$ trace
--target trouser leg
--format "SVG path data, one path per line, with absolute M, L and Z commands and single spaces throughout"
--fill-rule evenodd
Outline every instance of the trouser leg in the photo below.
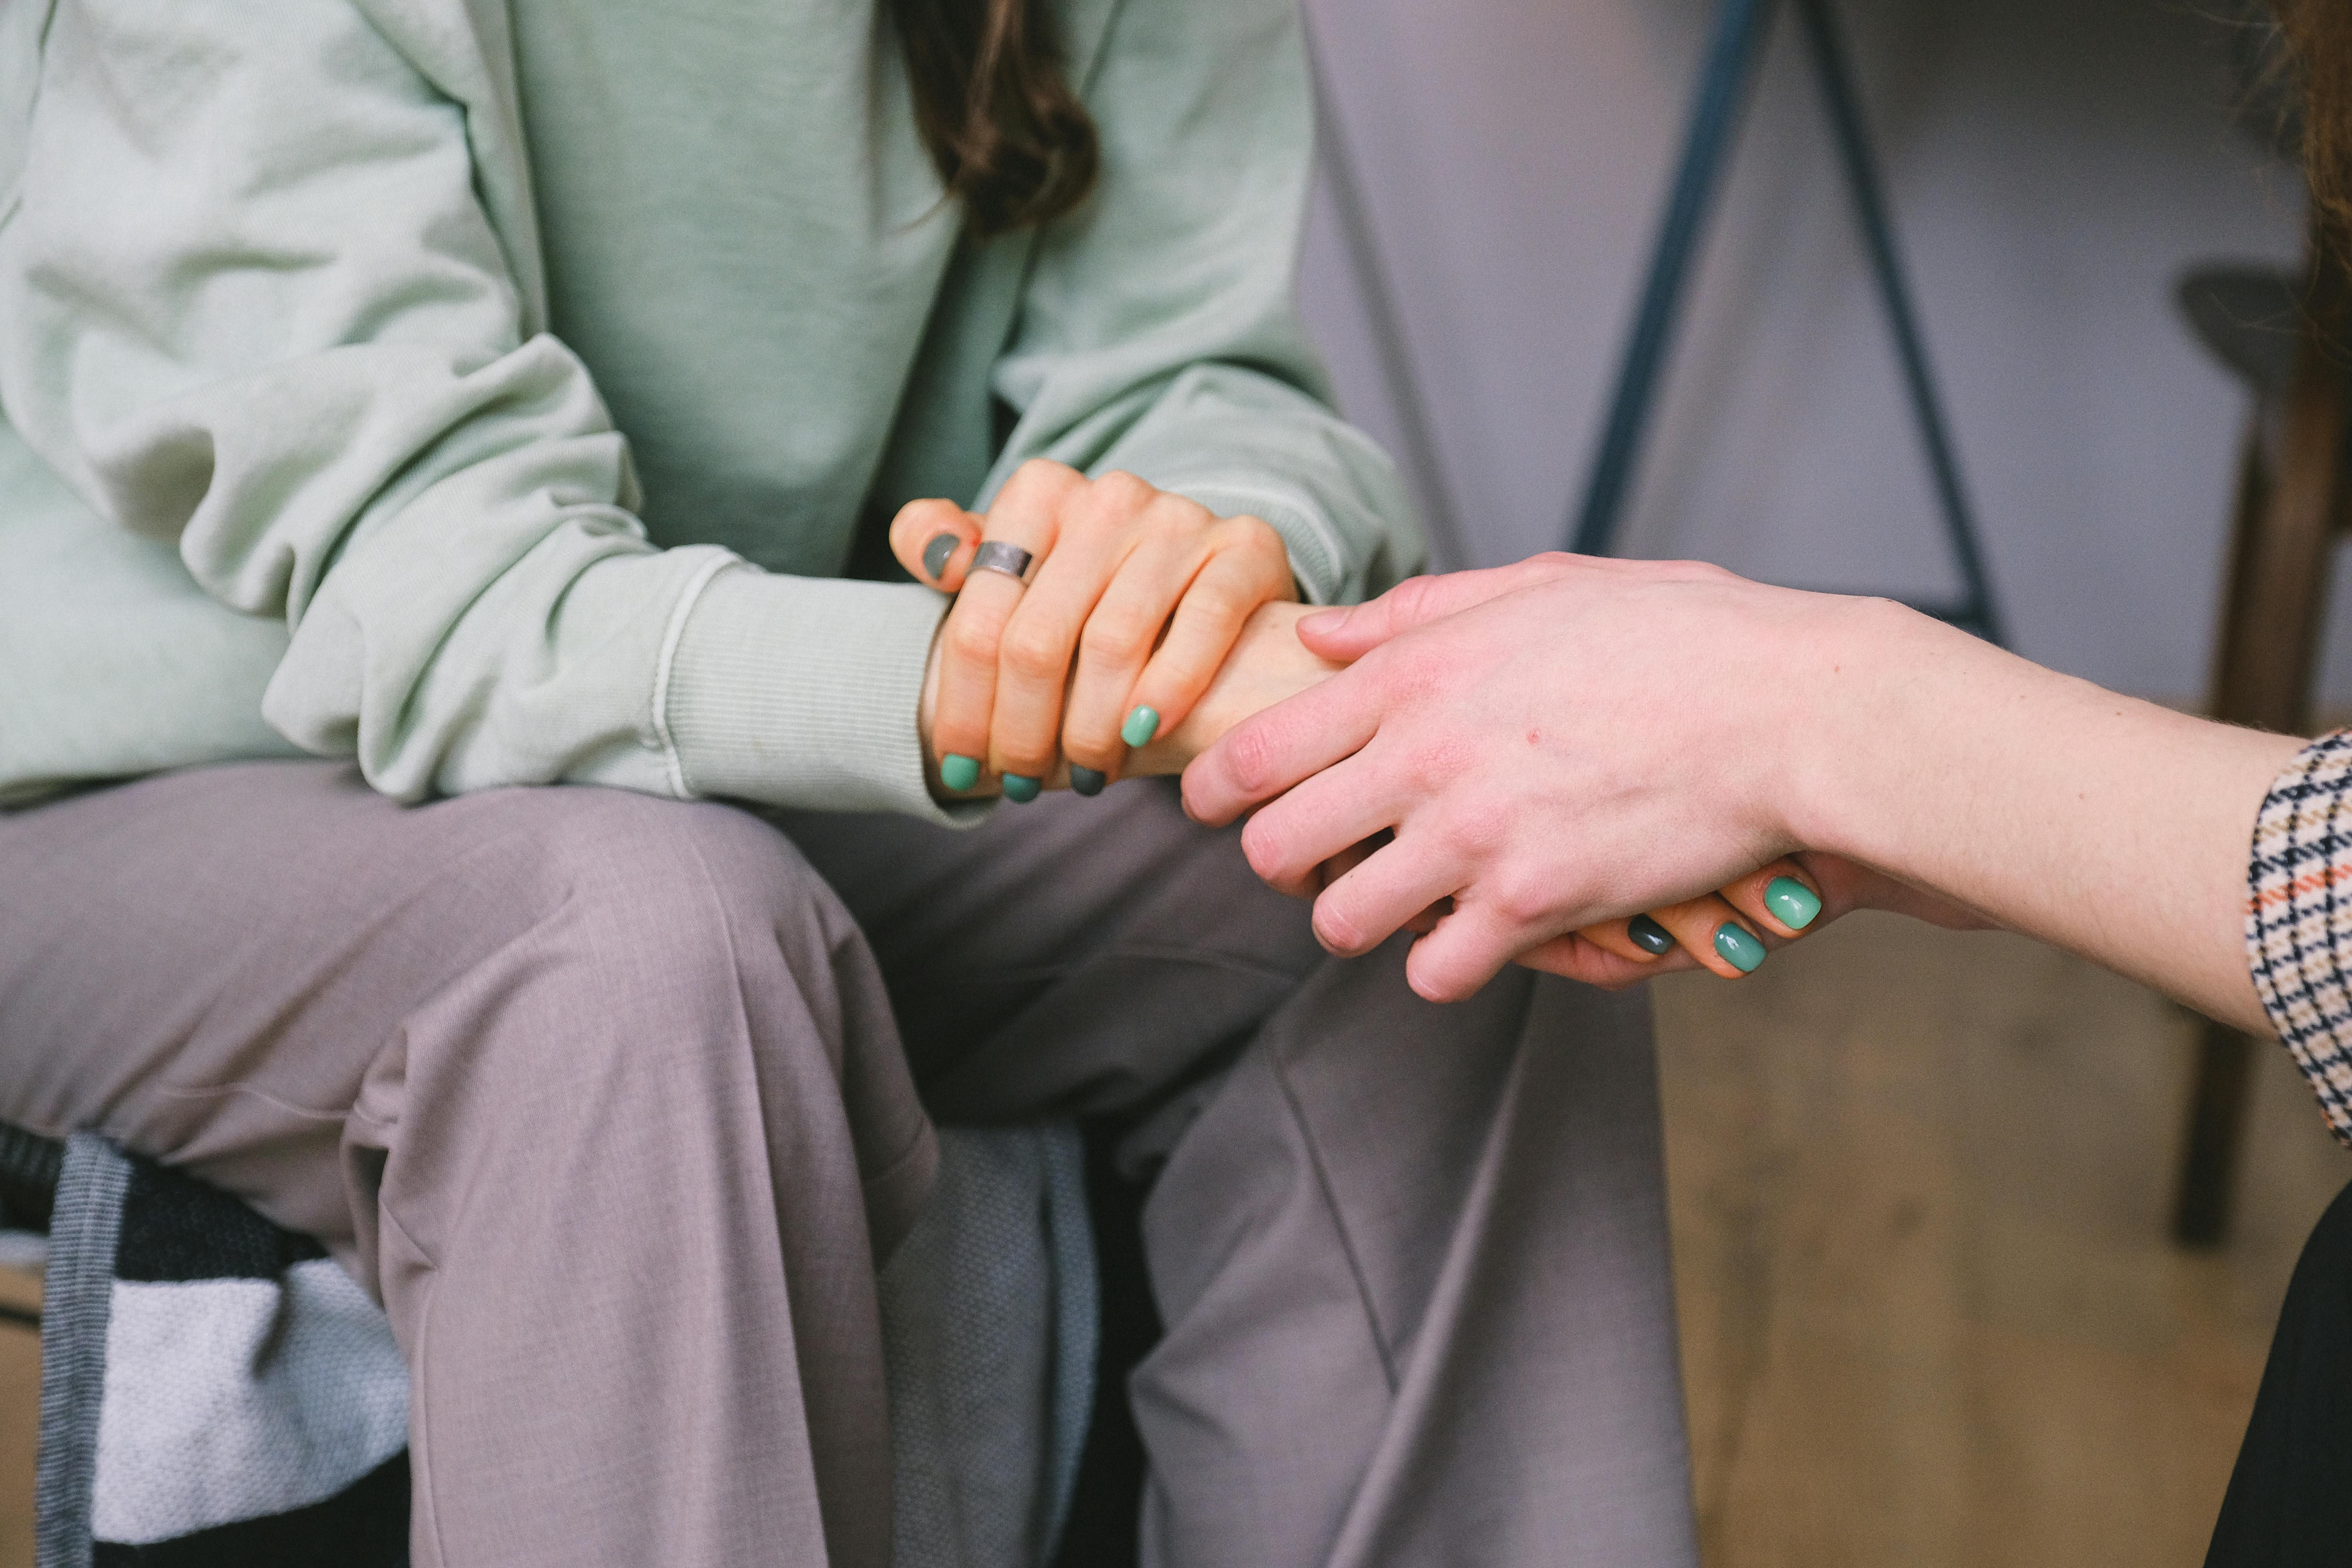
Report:
M 2352 1497 L 2352 1186 L 2330 1205 L 2308 1240 L 2291 1279 L 2246 1436 L 2227 1490 L 2206 1562 L 2209 1568 L 2339 1568 L 2352 1559 L 2341 1516 L 2346 1498 Z
M 411 811 L 391 805 L 333 768 L 280 764 L 157 778 L 0 822 L 0 1115 L 53 1132 L 90 1126 L 246 1196 L 279 1223 L 322 1236 L 380 1290 L 411 1367 L 415 1562 L 430 1565 L 819 1563 L 879 1568 L 888 1560 L 888 1472 L 872 1258 L 909 1221 L 929 1180 L 930 1147 L 870 960 L 845 911 L 781 837 L 744 814 L 591 790 L 498 792 Z
M 1012 1120 L 1046 1109 L 1115 1117 L 1170 1152 L 1146 1209 L 1146 1247 L 1166 1336 L 1131 1382 L 1150 1468 L 1145 1558 L 1160 1568 L 1689 1563 L 1696 1562 L 1666 1246 L 1654 1071 L 1645 1003 L 1512 972 L 1471 1003 L 1437 1008 L 1404 985 L 1402 942 L 1357 962 L 1329 961 L 1313 942 L 1305 910 L 1251 877 L 1234 839 L 1186 823 L 1167 789 L 1129 784 L 1093 802 L 1048 798 L 961 837 L 896 820 L 793 817 L 783 822 L 860 919 L 883 965 L 927 1101 L 940 1120 Z
M 1249 1561 L 1356 1568 L 1411 1564 L 1688 1564 L 1696 1562 L 1659 1168 L 1658 1115 L 1645 1002 L 1513 973 L 1453 1008 L 1421 1004 L 1403 986 L 1402 942 L 1356 965 L 1330 964 L 1276 1016 L 1172 1157 L 1145 1214 L 1154 1284 L 1170 1332 L 1132 1380 L 1153 1471 L 1146 1509 L 1145 1563 L 1167 1567 Z

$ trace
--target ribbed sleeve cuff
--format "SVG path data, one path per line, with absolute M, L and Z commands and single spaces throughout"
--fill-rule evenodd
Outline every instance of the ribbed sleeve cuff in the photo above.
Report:
M 969 826 L 987 816 L 985 805 L 940 806 L 929 794 L 918 729 L 920 689 L 933 637 L 948 601 L 924 586 L 775 575 L 738 565 L 711 577 L 688 611 L 661 694 L 663 718 L 688 795 L 733 797 L 803 810 L 889 810 L 950 826 Z

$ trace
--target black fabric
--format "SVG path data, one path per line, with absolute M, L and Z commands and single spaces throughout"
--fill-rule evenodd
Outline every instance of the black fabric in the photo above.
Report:
M 2327 1208 L 2306 1244 L 2290 1283 L 2244 1441 L 2228 1488 L 2206 1561 L 2207 1568 L 2345 1568 L 2352 1563 L 2352 1530 L 2347 1530 L 2345 1513 L 2352 1496 L 2352 1185 Z
M 132 1178 L 125 1199 L 115 1274 L 119 1280 L 154 1282 L 233 1278 L 273 1279 L 295 1263 L 325 1258 L 325 1250 L 313 1239 L 279 1229 L 227 1194 L 134 1155 Z
M 320 1503 L 289 1512 L 243 1521 L 147 1546 L 98 1541 L 93 1548 L 92 1568 L 263 1568 L 282 1563 L 289 1568 L 407 1568 L 411 1477 L 404 1450 L 344 1491 Z
M 1055 1568 L 1136 1568 L 1139 1551 L 1139 1517 L 1147 1458 L 1128 1393 L 1128 1376 L 1159 1340 L 1162 1330 L 1150 1291 L 1141 1236 L 1141 1215 L 1149 1186 L 1121 1175 L 1115 1157 L 1121 1129 L 1097 1124 L 1086 1126 L 1087 1207 L 1095 1236 L 1101 1321 L 1093 1410 Z
M 44 1137 L 9 1123 L 0 1122 L 0 1218 L 23 1228 L 47 1230 L 62 1165 L 65 1146 L 61 1141 Z

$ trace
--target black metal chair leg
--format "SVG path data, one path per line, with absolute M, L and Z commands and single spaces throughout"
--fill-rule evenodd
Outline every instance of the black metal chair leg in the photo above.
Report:
M 1680 310 L 1690 268 L 1728 148 L 1748 95 L 1773 8 L 1773 0 L 1723 0 L 1714 26 L 1664 217 L 1661 225 L 1570 548 L 1580 554 L 1610 554 Z
M 1964 595 L 1958 605 L 1918 605 L 1997 643 L 2003 640 L 1956 453 L 1901 262 L 1886 201 L 1863 121 L 1853 77 L 1829 0 L 1795 0 L 1843 168 L 1900 362 L 1916 426 L 1935 485 L 1949 545 L 1963 583 Z
M 1580 553 L 1611 553 L 1627 500 L 1706 217 L 1770 21 L 1772 0 L 1722 0 L 1709 43 L 1675 183 L 1654 252 L 1570 547 Z M 1855 83 L 1828 0 L 1796 0 L 1810 58 L 1895 347 L 1946 532 L 1964 586 L 1960 601 L 1918 603 L 1914 606 L 1999 642 L 2001 627 L 1953 442 L 1897 248 L 1890 212 L 1869 145 Z

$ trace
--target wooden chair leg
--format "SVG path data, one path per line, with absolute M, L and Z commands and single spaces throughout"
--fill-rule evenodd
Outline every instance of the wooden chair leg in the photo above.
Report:
M 2207 1022 L 2201 1035 L 2188 1117 L 2173 1222 L 2173 1237 L 2184 1247 L 2216 1247 L 2227 1236 L 2252 1054 L 2260 1043 L 2220 1024 Z
M 2259 416 L 2242 461 L 2221 637 L 2218 645 L 2211 712 L 2216 718 L 2284 733 L 2306 728 L 2332 543 L 2344 520 L 2343 461 L 2347 414 L 2347 371 L 2336 344 L 2347 312 L 2347 279 L 2341 268 L 2315 264 L 2293 372 L 2283 398 L 2275 471 L 2265 462 Z M 2220 1026 L 2207 1026 L 2189 1110 L 2174 1225 L 2175 1237 L 2186 1245 L 2213 1246 L 2228 1229 L 2252 1042 Z
M 2228 1230 L 2252 1042 L 2245 1036 L 2208 1020 L 2201 1033 L 2191 1080 L 2172 1221 L 2174 1240 L 2186 1247 L 2209 1247 L 2220 1245 Z M 2218 710 L 2240 682 L 2233 679 L 2245 662 L 2244 643 L 2261 608 L 2251 593 L 2256 583 L 2252 559 L 2271 496 L 2260 416 L 2250 423 L 2242 447 L 2223 591 L 2222 635 L 2216 640 L 2212 686 Z

